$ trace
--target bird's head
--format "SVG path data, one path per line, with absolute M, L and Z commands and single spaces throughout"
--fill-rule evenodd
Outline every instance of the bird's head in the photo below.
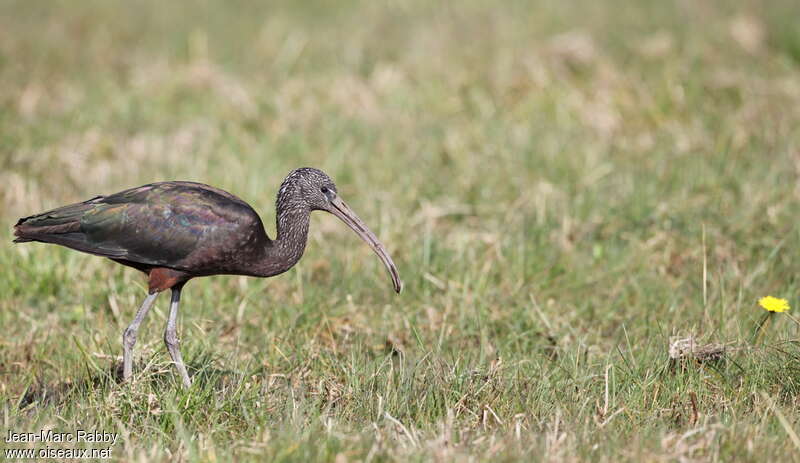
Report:
M 398 294 L 402 289 L 402 282 L 396 267 L 385 248 L 376 236 L 339 196 L 334 182 L 329 176 L 320 170 L 308 167 L 293 170 L 281 185 L 278 196 L 279 210 L 282 206 L 282 199 L 293 205 L 288 207 L 303 207 L 310 211 L 319 210 L 328 212 L 336 216 L 346 224 L 371 247 L 385 265 L 391 277 L 394 289 Z

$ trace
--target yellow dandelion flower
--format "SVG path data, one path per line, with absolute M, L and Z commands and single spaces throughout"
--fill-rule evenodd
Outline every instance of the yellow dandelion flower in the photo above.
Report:
M 764 309 L 771 312 L 784 312 L 790 310 L 789 302 L 785 299 L 768 296 L 759 298 L 759 305 Z

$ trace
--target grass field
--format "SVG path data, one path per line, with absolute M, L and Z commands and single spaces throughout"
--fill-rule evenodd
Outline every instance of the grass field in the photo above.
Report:
M 800 461 L 800 328 L 788 315 L 776 314 L 754 335 L 766 312 L 756 305 L 760 296 L 778 295 L 798 307 L 800 230 L 800 7 L 795 0 L 754 1 L 392 2 L 202 2 L 10 1 L 0 3 L 0 186 L 0 391 L 2 432 L 95 430 L 121 433 L 111 452 L 120 461 L 178 460 L 365 461 Z M 12 245 L 11 227 L 20 216 L 149 182 L 170 179 L 197 180 L 227 189 L 254 204 L 274 237 L 274 200 L 280 182 L 291 169 L 307 165 L 323 169 L 336 180 L 341 194 L 386 243 L 407 286 L 399 297 L 372 252 L 332 216 L 316 213 L 304 259 L 290 272 L 268 280 L 222 276 L 191 281 L 184 292 L 179 330 L 194 386 L 183 391 L 161 340 L 169 297 L 163 294 L 140 331 L 133 385 L 117 383 L 122 334 L 146 292 L 143 276 L 100 258 L 41 244 Z M 688 336 L 728 348 L 718 361 L 670 363 L 670 340 Z

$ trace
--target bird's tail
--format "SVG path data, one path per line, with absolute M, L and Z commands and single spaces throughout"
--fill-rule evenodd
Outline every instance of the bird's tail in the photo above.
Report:
M 14 228 L 15 243 L 36 241 L 60 244 L 69 246 L 77 240 L 82 242 L 82 234 L 80 230 L 80 221 L 83 215 L 94 207 L 93 201 L 99 198 L 93 198 L 87 201 L 66 206 L 31 216 L 19 219 Z

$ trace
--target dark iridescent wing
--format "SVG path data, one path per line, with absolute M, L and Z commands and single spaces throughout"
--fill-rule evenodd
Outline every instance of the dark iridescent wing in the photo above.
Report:
M 147 265 L 181 268 L 190 260 L 192 255 L 209 243 L 224 243 L 226 235 L 232 238 L 253 227 L 261 227 L 260 219 L 248 205 L 231 194 L 206 185 L 187 182 L 165 182 L 147 185 L 79 203 L 20 220 L 14 230 L 19 240 L 34 240 L 60 244 L 85 252 Z

